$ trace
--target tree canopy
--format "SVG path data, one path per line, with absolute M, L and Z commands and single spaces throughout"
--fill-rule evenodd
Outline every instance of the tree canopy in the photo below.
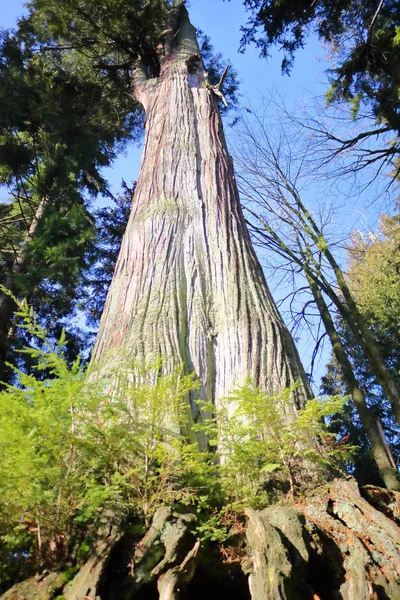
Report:
M 28 299 L 57 336 L 60 332 L 60 319 L 73 312 L 82 284 L 82 273 L 94 259 L 96 231 L 90 208 L 90 199 L 107 189 L 100 170 L 114 159 L 118 148 L 138 131 L 142 122 L 141 111 L 133 100 L 97 78 L 83 62 L 74 60 L 68 53 L 38 52 L 33 39 L 20 30 L 16 33 L 3 32 L 1 43 L 0 68 L 0 182 L 7 195 L 1 211 L 1 261 L 2 282 L 8 290 Z M 2 361 L 6 351 L 4 347 L 13 307 L 11 301 L 3 296 L 1 315 L 2 327 Z

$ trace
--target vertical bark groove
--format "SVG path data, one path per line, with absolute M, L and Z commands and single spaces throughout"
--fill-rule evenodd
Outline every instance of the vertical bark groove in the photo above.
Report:
M 231 159 L 227 150 L 216 98 L 205 86 L 207 78 L 200 56 L 194 29 L 189 22 L 186 9 L 181 5 L 178 9 L 180 16 L 174 47 L 163 58 L 157 84 L 152 83 L 152 96 L 146 95 L 145 106 L 147 113 L 146 137 L 141 170 L 133 201 L 132 210 L 103 315 L 93 358 L 97 362 L 106 354 L 108 359 L 123 347 L 136 361 L 151 362 L 161 354 L 166 370 L 181 362 L 198 374 L 202 384 L 200 398 L 218 400 L 249 376 L 263 388 L 272 392 L 302 381 L 296 400 L 298 407 L 303 405 L 308 393 L 308 387 L 294 344 L 274 304 L 250 241 L 241 210 Z M 195 69 L 188 70 L 188 59 L 194 56 L 197 60 Z M 138 98 L 143 98 L 143 81 L 140 77 Z

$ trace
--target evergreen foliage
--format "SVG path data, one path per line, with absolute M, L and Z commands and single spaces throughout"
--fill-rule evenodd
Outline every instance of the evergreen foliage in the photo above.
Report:
M 82 291 L 83 273 L 95 259 L 95 243 L 96 233 L 90 209 L 90 198 L 107 189 L 100 170 L 112 161 L 118 148 L 135 134 L 141 121 L 141 112 L 130 97 L 112 91 L 112 87 L 93 73 L 87 64 L 68 53 L 38 52 L 35 40 L 20 29 L 16 34 L 4 32 L 1 39 L 0 68 L 0 183 L 8 193 L 7 202 L 0 207 L 0 232 L 1 238 L 0 263 L 1 280 L 14 294 L 27 298 L 43 321 L 44 326 L 57 338 L 61 330 L 63 318 L 71 317 Z M 8 314 L 1 314 L 1 360 L 9 350 L 4 347 L 11 323 L 12 307 L 8 306 Z M 70 349 L 83 342 L 69 328 Z M 21 347 L 27 340 L 13 338 L 11 346 Z M 34 230 L 32 224 L 41 205 L 43 212 Z
M 243 28 L 242 44 L 253 42 L 259 47 L 263 56 L 267 56 L 271 45 L 276 44 L 285 52 L 281 70 L 288 72 L 293 64 L 295 51 L 304 46 L 310 33 L 315 32 L 322 41 L 329 44 L 337 66 L 330 70 L 332 83 L 332 87 L 328 97 L 329 101 L 340 99 L 358 103 L 365 101 L 371 105 L 377 119 L 384 119 L 394 131 L 400 131 L 398 90 L 400 85 L 398 64 L 400 59 L 399 42 L 400 10 L 397 2 L 393 0 L 379 3 L 370 0 L 361 4 L 352 0 L 344 0 L 333 4 L 326 0 L 316 3 L 311 3 L 305 0 L 297 3 L 279 2 L 272 0 L 244 0 L 244 4 L 251 12 L 248 25 Z
M 360 309 L 372 327 L 381 329 L 382 337 L 386 335 L 392 338 L 392 347 L 397 346 L 398 326 L 400 321 L 400 215 L 391 216 L 383 214 L 380 218 L 380 224 L 378 234 L 371 233 L 366 236 L 360 232 L 353 235 L 348 249 L 349 265 L 347 272 L 350 287 Z
M 113 204 L 99 209 L 94 213 L 97 232 L 95 250 L 95 260 L 85 275 L 85 285 L 80 297 L 80 304 L 89 324 L 95 326 L 99 323 L 105 302 L 109 286 L 111 282 L 120 249 L 122 239 L 130 214 L 133 194 L 135 189 L 135 182 L 130 188 L 123 180 L 122 185 L 123 193 L 116 197 L 108 195 Z
M 72 316 L 79 300 L 86 304 L 92 324 L 98 321 L 130 208 L 130 188 L 116 202 L 116 208 L 101 209 L 93 218 L 89 201 L 99 193 L 109 194 L 101 172 L 128 140 L 141 135 L 142 110 L 131 97 L 130 82 L 133 63 L 141 56 L 149 75 L 158 76 L 160 67 L 157 51 L 172 3 L 167 0 L 109 0 L 106 4 L 88 0 L 32 0 L 16 34 L 2 33 L 0 54 L 0 184 L 7 187 L 10 201 L 0 206 L 0 276 L 3 283 L 12 274 L 12 291 L 32 303 L 38 316 L 23 302 L 15 300 L 21 334 L 13 349 L 26 345 L 14 363 L 15 382 L 0 393 L 0 541 L 1 580 L 7 585 L 40 569 L 68 565 L 66 578 L 72 576 L 90 546 L 87 540 L 100 534 L 105 524 L 135 520 L 148 526 L 159 505 L 192 505 L 199 518 L 198 532 L 202 539 L 225 541 L 231 523 L 245 506 L 265 507 L 280 487 L 284 497 L 292 499 L 307 483 L 306 465 L 342 470 L 353 464 L 353 447 L 345 443 L 348 435 L 368 452 L 368 443 L 353 412 L 346 404 L 345 389 L 335 364 L 329 373 L 333 397 L 311 400 L 303 411 L 294 412 L 293 388 L 272 395 L 261 391 L 250 382 L 235 389 L 217 410 L 208 402 L 200 405 L 215 416 L 197 426 L 197 432 L 208 434 L 214 453 L 200 453 L 187 428 L 188 396 L 199 387 L 194 376 L 184 376 L 182 367 L 163 375 L 162 362 L 142 368 L 121 356 L 105 381 L 98 383 L 95 368 L 86 372 L 62 329 L 62 319 Z M 352 104 L 354 116 L 364 102 L 387 129 L 399 132 L 398 7 L 392 2 L 373 6 L 370 1 L 361 8 L 348 0 L 332 8 L 327 2 L 295 5 L 257 0 L 243 0 L 255 13 L 244 33 L 244 44 L 254 40 L 266 56 L 270 43 L 279 43 L 286 53 L 282 68 L 289 71 L 295 50 L 303 45 L 306 32 L 315 25 L 318 35 L 331 44 L 339 65 L 333 70 L 328 102 L 344 99 Z M 370 244 L 355 238 L 349 286 L 392 372 L 398 379 L 398 219 L 386 219 L 383 239 Z M 352 364 L 373 409 L 383 421 L 391 443 L 398 446 L 398 429 L 356 342 L 344 325 L 340 333 L 352 349 Z M 213 55 L 208 38 L 202 36 L 202 49 L 211 84 L 218 82 L 224 65 L 220 56 Z M 237 82 L 234 71 L 225 80 L 224 94 L 235 106 Z M 33 236 L 26 235 L 42 200 L 47 204 Z M 12 264 L 26 241 L 23 271 L 14 272 Z M 318 234 L 313 247 L 319 258 L 330 249 Z M 264 27 L 265 36 L 257 37 L 258 27 Z M 267 228 L 275 243 L 277 234 Z M 398 153 L 396 142 L 389 153 Z M 335 417 L 345 410 L 345 419 Z
M 180 368 L 168 375 L 160 376 L 160 364 L 144 369 L 125 363 L 113 373 L 113 389 L 107 389 L 107 385 L 95 383 L 86 377 L 78 359 L 70 366 L 64 356 L 65 336 L 55 345 L 48 340 L 46 333 L 37 322 L 31 309 L 23 302 L 19 307 L 18 315 L 32 339 L 31 347 L 25 350 L 35 361 L 37 370 L 46 376 L 36 377 L 18 370 L 18 382 L 0 393 L 0 422 L 3 434 L 0 443 L 1 464 L 0 468 L 1 556 L 2 579 L 6 582 L 21 578 L 38 568 L 59 567 L 65 564 L 74 548 L 87 536 L 96 536 L 105 523 L 122 521 L 135 515 L 147 523 L 160 504 L 180 503 L 194 503 L 197 490 L 210 487 L 208 454 L 201 454 L 181 433 L 187 409 L 187 393 L 198 386 L 191 376 L 182 376 Z M 39 340 L 40 344 L 33 345 L 33 340 Z
M 162 32 L 165 28 L 166 19 L 172 4 L 167 0 L 152 0 L 145 2 L 141 0 L 110 0 L 101 4 L 94 0 L 69 0 L 61 5 L 57 0 L 33 0 L 27 4 L 30 15 L 20 23 L 20 28 L 37 37 L 40 45 L 45 49 L 60 50 L 67 49 L 73 53 L 78 53 L 83 61 L 88 61 L 95 72 L 109 77 L 115 84 L 130 87 L 130 80 L 129 76 L 133 63 L 139 56 L 148 64 L 154 75 L 158 75 L 159 69 L 156 47 Z
M 352 453 L 355 449 L 340 440 L 325 427 L 324 418 L 329 418 L 342 412 L 348 398 L 340 395 L 310 400 L 304 410 L 294 411 L 293 394 L 295 386 L 273 394 L 263 392 L 249 381 L 242 386 L 236 388 L 215 412 L 215 417 L 198 428 L 206 430 L 215 446 L 220 462 L 219 472 L 223 489 L 227 499 L 236 510 L 249 506 L 256 508 L 264 508 L 270 501 L 268 487 L 272 492 L 277 479 L 290 495 L 292 499 L 296 493 L 307 485 L 306 464 L 318 464 L 330 468 L 343 469 L 347 463 L 352 461 Z M 205 404 L 208 410 L 212 409 L 211 405 Z
M 168 19 L 175 3 L 169 0 L 152 0 L 145 2 L 141 0 L 109 0 L 101 5 L 94 0 L 85 3 L 81 0 L 65 2 L 61 8 L 57 0 L 31 0 L 28 4 L 29 16 L 20 22 L 20 28 L 25 35 L 32 36 L 41 50 L 46 52 L 63 53 L 67 51 L 74 61 L 78 60 L 89 66 L 95 77 L 102 79 L 112 92 L 131 96 L 131 72 L 136 60 L 139 58 L 145 64 L 149 77 L 158 77 L 160 70 L 159 45 L 164 43 L 165 36 L 168 30 Z M 210 80 L 212 84 L 217 83 L 222 74 L 224 65 L 222 55 L 214 53 L 208 37 L 199 32 L 206 69 L 210 71 Z M 235 106 L 238 83 L 235 72 L 231 70 L 222 91 Z

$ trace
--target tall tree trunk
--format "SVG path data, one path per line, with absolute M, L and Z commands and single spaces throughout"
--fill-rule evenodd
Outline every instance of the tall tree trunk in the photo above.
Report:
M 13 316 L 16 306 L 11 294 L 15 294 L 15 276 L 22 272 L 25 267 L 29 242 L 34 236 L 39 222 L 42 217 L 48 202 L 48 198 L 43 198 L 38 205 L 28 230 L 14 259 L 11 270 L 2 285 L 5 291 L 0 292 L 0 382 L 4 381 L 6 356 L 9 343 L 9 333 L 12 322 Z
M 218 400 L 249 376 L 265 390 L 276 391 L 301 381 L 295 401 L 298 408 L 304 405 L 309 389 L 296 349 L 268 290 L 262 271 L 251 244 L 240 206 L 231 158 L 228 154 L 218 106 L 218 99 L 208 85 L 193 26 L 189 22 L 186 8 L 179 6 L 166 37 L 160 55 L 161 70 L 158 78 L 148 79 L 144 63 L 138 64 L 134 76 L 134 92 L 147 114 L 145 148 L 129 221 L 103 314 L 93 356 L 95 363 L 105 356 L 108 364 L 121 349 L 138 361 L 149 363 L 161 355 L 166 369 L 182 362 L 199 376 L 202 386 L 199 397 L 212 400 L 218 406 Z M 198 417 L 198 408 L 191 398 L 193 419 Z

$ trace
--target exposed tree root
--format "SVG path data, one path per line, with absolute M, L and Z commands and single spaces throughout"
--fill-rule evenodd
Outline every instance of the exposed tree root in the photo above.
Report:
M 110 536 L 97 544 L 87 562 L 71 583 L 64 587 L 63 594 L 66 600 L 86 596 L 98 600 L 179 600 L 194 600 L 205 597 L 210 600 L 224 596 L 224 588 L 234 600 L 275 600 L 397 600 L 400 596 L 400 529 L 397 524 L 400 494 L 369 486 L 362 489 L 362 496 L 354 479 L 338 479 L 315 490 L 295 506 L 272 506 L 262 511 L 247 510 L 246 559 L 241 562 L 246 575 L 240 574 L 239 565 L 224 565 L 218 552 L 211 556 L 212 550 L 204 547 L 200 558 L 200 541 L 195 538 L 195 515 L 175 514 L 170 507 L 161 507 L 155 515 L 151 527 L 138 544 L 127 536 L 121 539 Z M 36 578 L 15 586 L 3 596 L 4 600 L 30 600 L 34 598 L 53 599 L 50 588 Z M 30 584 L 32 589 L 45 591 L 44 595 L 31 595 Z
M 75 600 L 87 597 L 97 600 L 97 590 L 104 572 L 109 560 L 112 549 L 120 537 L 120 534 L 111 532 L 111 534 L 95 543 L 90 556 L 71 583 L 66 585 L 63 591 L 64 600 Z
M 151 528 L 136 549 L 134 560 L 137 584 L 156 578 L 160 600 L 174 600 L 178 598 L 180 593 L 193 577 L 200 547 L 200 542 L 196 540 L 191 530 L 191 526 L 195 520 L 195 515 L 182 515 L 174 517 L 170 508 L 164 507 L 159 509 L 155 515 Z M 161 543 L 165 551 L 163 558 L 148 571 L 158 554 L 154 552 L 154 545 L 160 545 Z
M 62 574 L 55 572 L 50 573 L 46 572 L 35 576 L 15 585 L 1 596 L 1 600 L 52 600 L 57 592 L 61 592 L 63 586 L 62 581 Z
M 400 526 L 400 493 L 395 491 L 389 491 L 389 490 L 371 485 L 365 485 L 360 490 L 361 494 L 373 507 L 382 512 Z
M 362 498 L 355 481 L 340 479 L 318 489 L 295 509 L 287 507 L 272 507 L 260 512 L 248 510 L 247 540 L 253 564 L 253 569 L 249 581 L 253 600 L 305 600 L 319 598 L 323 600 L 380 600 L 400 598 L 400 530 L 394 522 Z

